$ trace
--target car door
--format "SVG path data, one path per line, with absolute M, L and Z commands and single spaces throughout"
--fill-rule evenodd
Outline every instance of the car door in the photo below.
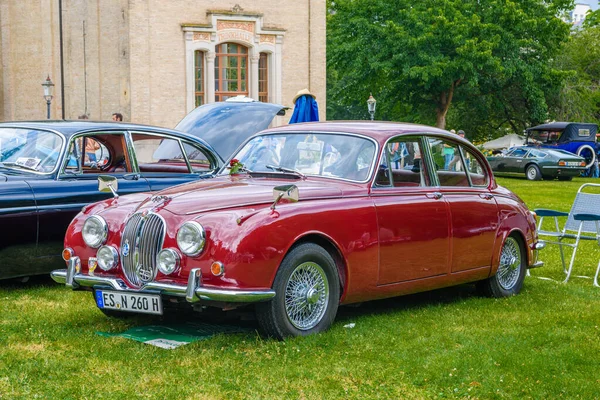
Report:
M 505 171 L 515 173 L 524 172 L 524 164 L 525 166 L 524 158 L 527 153 L 527 149 L 523 148 L 515 148 L 510 154 L 506 156 L 505 165 Z
M 492 253 L 499 224 L 498 208 L 495 200 L 488 187 L 491 179 L 482 158 L 471 149 L 461 144 L 441 138 L 428 137 L 429 152 L 435 161 L 435 171 L 432 171 L 439 186 L 438 189 L 449 206 L 450 217 L 451 269 L 452 273 L 479 268 L 487 268 L 491 266 Z M 457 158 L 456 162 L 445 168 L 441 162 L 443 152 L 447 147 L 452 147 Z
M 446 274 L 448 270 L 449 250 L 449 219 L 448 206 L 437 189 L 430 186 L 428 166 L 422 162 L 422 139 L 418 136 L 395 138 L 385 146 L 376 179 L 371 194 L 376 207 L 378 230 L 380 263 L 379 268 L 378 285 L 383 285 L 414 280 Z
M 39 230 L 38 257 L 47 257 L 56 262 L 62 250 L 64 235 L 69 224 L 76 214 L 86 205 L 113 197 L 111 193 L 98 192 L 98 175 L 108 175 L 116 177 L 118 181 L 118 195 L 150 191 L 150 187 L 147 181 L 132 169 L 132 164 L 127 150 L 125 133 L 121 131 L 115 132 L 100 132 L 88 133 L 71 137 L 62 165 L 55 180 L 38 181 L 30 182 L 35 196 L 39 211 Z M 92 150 L 93 146 L 86 145 L 93 139 L 99 146 L 99 150 Z M 95 151 L 96 161 L 92 160 L 90 151 Z
M 37 240 L 37 209 L 31 188 L 25 180 L 10 179 L 6 181 L 0 180 L 0 187 L 2 191 L 0 198 L 0 243 L 0 279 L 22 276 L 38 273 L 40 266 L 35 263 L 34 257 Z M 7 179 L 6 175 L 0 177 Z
M 151 190 L 155 191 L 179 184 L 185 183 L 199 179 L 212 177 L 218 167 L 218 162 L 208 149 L 199 144 L 172 135 L 144 132 L 131 132 L 131 138 L 135 154 L 136 164 L 142 177 L 148 181 Z

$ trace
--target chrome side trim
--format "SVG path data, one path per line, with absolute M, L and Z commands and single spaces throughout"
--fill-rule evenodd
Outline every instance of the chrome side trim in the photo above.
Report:
M 92 276 L 79 273 L 75 273 L 74 262 L 71 273 L 71 260 L 70 262 L 69 269 L 55 270 L 51 272 L 52 279 L 58 283 L 63 283 L 69 286 L 69 280 L 73 289 L 81 287 L 108 286 L 112 289 L 120 291 L 133 292 L 158 291 L 164 295 L 180 297 L 185 297 L 188 302 L 196 302 L 201 300 L 212 301 L 242 303 L 246 303 L 267 301 L 273 298 L 276 293 L 272 290 L 252 290 L 218 289 L 208 288 L 201 285 L 201 274 L 199 269 L 193 269 L 187 285 L 182 285 L 154 282 L 150 282 L 139 289 L 133 289 L 128 287 L 122 279 L 110 276 Z

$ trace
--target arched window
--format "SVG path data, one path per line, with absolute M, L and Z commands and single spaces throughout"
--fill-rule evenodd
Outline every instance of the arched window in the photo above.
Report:
M 268 63 L 269 59 L 267 53 L 262 52 L 260 54 L 258 70 L 259 69 L 259 101 L 265 102 L 269 102 L 269 79 L 268 81 L 269 74 Z
M 195 102 L 195 107 L 205 104 L 204 74 L 204 52 L 197 49 L 194 53 L 194 80 Z
M 230 97 L 240 95 L 244 95 L 248 96 L 248 48 L 239 44 L 233 43 L 223 43 L 216 46 L 215 71 L 215 101 L 223 101 Z

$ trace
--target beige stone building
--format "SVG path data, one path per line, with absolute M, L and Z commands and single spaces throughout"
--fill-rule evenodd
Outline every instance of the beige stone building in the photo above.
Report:
M 292 99 L 298 90 L 307 88 L 316 95 L 322 120 L 325 116 L 325 93 L 326 65 L 325 28 L 326 0 L 309 0 L 290 2 L 271 0 L 236 0 L 230 1 L 192 0 L 0 0 L 0 120 L 46 119 L 46 105 L 41 84 L 49 74 L 55 84 L 54 97 L 51 104 L 51 118 L 75 119 L 84 112 L 93 120 L 110 120 L 113 112 L 122 112 L 125 121 L 172 127 L 188 112 L 199 104 L 217 101 L 239 94 L 292 107 Z M 286 117 L 281 117 L 277 124 L 288 123 L 291 110 Z

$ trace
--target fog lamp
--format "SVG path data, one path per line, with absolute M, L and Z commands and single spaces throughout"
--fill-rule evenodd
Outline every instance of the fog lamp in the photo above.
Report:
M 176 271 L 179 266 L 179 262 L 180 258 L 178 254 L 175 250 L 167 248 L 159 252 L 157 256 L 157 265 L 160 272 L 166 275 L 170 274 Z
M 101 246 L 97 253 L 97 264 L 102 270 L 107 271 L 113 268 L 117 265 L 119 257 L 117 251 L 114 247 L 110 246 Z

